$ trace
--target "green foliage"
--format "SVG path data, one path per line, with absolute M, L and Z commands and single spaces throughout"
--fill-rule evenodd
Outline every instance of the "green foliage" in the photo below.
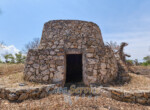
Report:
M 150 63 L 146 62 L 144 62 L 143 61 L 142 66 L 146 66 L 150 65 Z
M 149 66 L 150 64 L 150 56 L 147 56 L 143 58 L 144 62 L 141 64 L 144 66 Z
M 24 55 L 20 52 L 15 54 L 16 58 L 16 63 L 24 63 L 26 58 L 27 57 L 23 56 Z
M 11 54 L 8 54 L 4 55 L 4 56 L 6 64 L 7 63 L 15 63 L 15 59 L 13 55 Z
M 15 59 L 13 55 L 11 53 L 10 59 L 10 63 L 15 63 Z
M 10 54 L 6 54 L 5 56 L 4 54 L 5 61 L 6 63 L 10 63 L 9 59 L 11 55 Z
M 126 62 L 130 65 L 134 65 L 134 61 L 132 60 L 126 60 Z
M 24 63 L 26 58 L 26 56 L 25 56 L 20 52 L 18 53 L 17 54 L 16 52 L 15 57 L 11 54 L 8 54 L 4 55 L 5 61 L 5 63 Z M 0 64 L 2 62 L 0 59 Z
M 3 63 L 1 59 L 0 57 L 0 63 Z
M 147 56 L 142 59 L 148 63 L 150 63 L 150 56 Z

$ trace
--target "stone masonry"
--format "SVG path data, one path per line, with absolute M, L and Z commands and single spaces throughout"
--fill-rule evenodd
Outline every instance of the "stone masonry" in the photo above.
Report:
M 50 21 L 44 24 L 44 27 L 41 40 L 40 45 L 38 49 L 35 49 L 29 50 L 27 57 L 25 68 L 24 77 L 25 80 L 37 82 L 42 83 L 54 84 L 58 83 L 64 86 L 66 78 L 66 55 L 69 54 L 82 54 L 82 59 L 83 67 L 82 65 L 83 73 L 82 71 L 83 80 L 84 84 L 89 86 L 91 84 L 103 84 L 108 83 L 116 79 L 118 70 L 117 62 L 113 53 L 111 49 L 107 46 L 105 46 L 102 37 L 101 32 L 99 28 L 95 23 L 83 21 L 73 20 L 53 20 L 55 21 Z

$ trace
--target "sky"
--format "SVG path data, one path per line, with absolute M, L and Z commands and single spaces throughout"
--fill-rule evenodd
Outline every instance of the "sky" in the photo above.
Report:
M 44 23 L 50 20 L 69 19 L 78 20 L 91 21 L 97 24 L 100 28 L 102 33 L 103 39 L 105 43 L 110 41 L 117 42 L 119 45 L 121 42 L 125 42 L 129 43 L 129 46 L 125 48 L 125 52 L 131 55 L 131 59 L 137 59 L 141 62 L 144 56 L 150 55 L 150 50 L 149 52 L 150 44 L 150 0 L 0 0 L 0 8 L 1 12 L 0 17 L 0 41 L 4 41 L 7 46 L 7 52 L 15 53 L 24 48 L 23 46 L 34 39 L 32 38 L 41 37 L 43 27 Z M 6 52 L 6 50 L 0 50 L 0 54 Z

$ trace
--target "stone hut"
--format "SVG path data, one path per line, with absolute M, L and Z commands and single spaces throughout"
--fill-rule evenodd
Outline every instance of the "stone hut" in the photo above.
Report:
M 33 49 L 29 50 L 27 57 L 25 68 L 24 77 L 25 80 L 41 83 L 52 84 L 61 84 L 63 87 L 65 83 L 71 83 L 82 82 L 86 85 L 88 86 L 91 84 L 103 84 L 108 83 L 116 79 L 118 70 L 117 62 L 113 53 L 111 49 L 104 45 L 104 44 L 99 26 L 94 23 L 85 21 L 73 20 L 54 20 L 48 22 L 44 24 L 40 46 L 39 45 L 38 49 Z

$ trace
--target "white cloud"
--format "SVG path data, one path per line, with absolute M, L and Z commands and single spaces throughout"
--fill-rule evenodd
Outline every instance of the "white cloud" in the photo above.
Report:
M 3 55 L 7 54 L 11 54 L 15 55 L 16 52 L 17 54 L 20 50 L 15 47 L 14 45 L 9 45 L 11 46 L 3 46 L 3 48 L 0 48 L 0 56 L 2 60 L 4 60 Z

